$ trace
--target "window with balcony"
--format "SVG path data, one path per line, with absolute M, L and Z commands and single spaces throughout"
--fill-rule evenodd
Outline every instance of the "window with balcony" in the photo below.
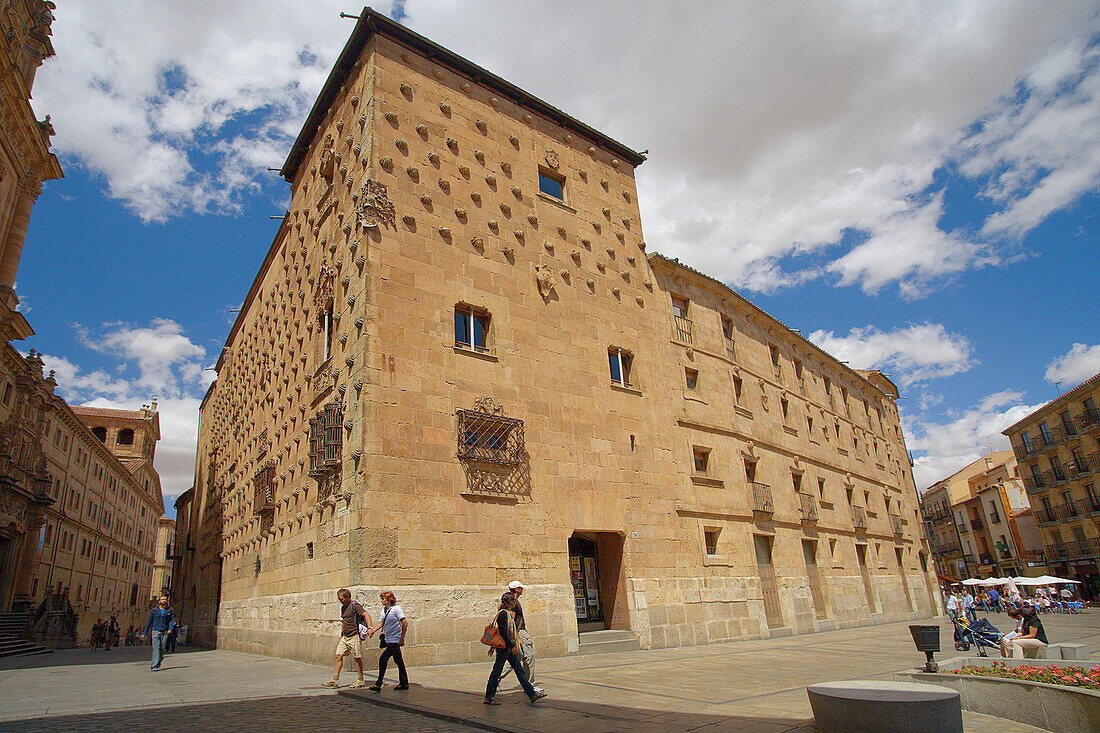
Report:
M 1045 444 L 1050 445 L 1054 445 L 1054 440 L 1047 422 L 1044 421 L 1039 424 L 1040 433 Z
M 479 353 L 490 353 L 490 341 L 489 343 L 491 316 L 487 311 L 464 304 L 457 304 L 454 310 L 454 333 L 455 347 L 469 349 Z
M 1076 434 L 1076 429 L 1072 419 L 1067 409 L 1059 413 L 1062 424 L 1067 436 Z
M 677 340 L 686 343 L 692 343 L 692 322 L 689 316 L 689 304 L 687 299 L 676 296 L 671 296 L 674 325 L 674 335 Z
M 609 367 L 612 384 L 622 387 L 629 387 L 633 386 L 632 374 L 632 354 L 618 347 L 611 347 L 608 351 Z
M 1030 436 L 1027 432 L 1021 433 L 1022 442 L 1024 446 L 1026 453 L 1030 453 L 1034 451 L 1034 450 Z
M 781 369 L 780 356 L 778 346 L 773 344 L 769 344 L 770 357 L 773 369 L 773 373 L 777 378 L 781 376 Z

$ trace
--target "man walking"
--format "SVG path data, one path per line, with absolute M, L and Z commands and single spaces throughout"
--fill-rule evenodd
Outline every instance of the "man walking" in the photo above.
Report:
M 977 620 L 977 614 L 975 608 L 975 598 L 968 587 L 964 592 L 963 600 L 964 612 L 967 619 L 970 623 L 975 623 Z
M 174 613 L 169 607 L 169 600 L 167 596 L 160 595 L 157 606 L 151 609 L 142 637 L 143 641 L 147 637 L 151 639 L 152 648 L 151 671 L 159 671 L 167 642 L 167 634 L 174 621 Z
M 989 602 L 993 610 L 997 612 L 1001 612 L 1000 595 L 996 588 L 994 587 L 989 590 L 988 594 Z
M 949 590 L 947 594 L 946 603 L 946 608 L 947 614 L 950 618 L 954 619 L 958 617 L 958 608 L 959 600 L 956 592 Z
M 343 664 L 343 657 L 349 654 L 354 657 L 357 668 L 357 680 L 349 687 L 360 688 L 364 686 L 364 671 L 361 653 L 360 623 L 370 628 L 371 618 L 364 608 L 357 602 L 353 601 L 350 590 L 343 588 L 337 591 L 337 596 L 341 606 L 341 635 L 338 641 L 335 653 L 334 674 L 332 679 L 323 683 L 324 687 L 337 687 Z
M 522 660 L 522 665 L 525 675 L 536 691 L 542 692 L 541 688 L 535 685 L 533 670 L 535 658 L 533 646 L 533 639 L 526 629 L 524 612 L 520 599 L 526 587 L 519 581 L 512 581 L 507 588 L 515 597 L 514 618 L 519 649 Z M 501 678 L 507 676 L 511 669 L 507 668 Z

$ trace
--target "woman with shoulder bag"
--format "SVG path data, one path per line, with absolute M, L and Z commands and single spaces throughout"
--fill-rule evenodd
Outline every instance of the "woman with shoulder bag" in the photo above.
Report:
M 403 659 L 401 648 L 404 644 L 408 623 L 401 607 L 397 604 L 395 595 L 388 590 L 379 594 L 383 607 L 383 614 L 377 626 L 369 630 L 372 635 L 381 629 L 380 646 L 383 651 L 380 656 L 378 666 L 378 677 L 376 683 L 368 688 L 374 692 L 381 692 L 388 661 L 392 657 L 399 670 L 399 683 L 394 690 L 408 690 L 409 686 L 406 668 Z
M 545 692 L 536 690 L 528 680 L 522 669 L 522 663 L 519 653 L 519 643 L 513 613 L 516 599 L 514 593 L 506 592 L 501 596 L 501 603 L 494 623 L 505 646 L 501 648 L 491 647 L 488 654 L 496 653 L 495 661 L 487 683 L 484 705 L 500 705 L 495 696 L 505 662 L 509 663 L 525 693 L 533 703 L 546 696 Z

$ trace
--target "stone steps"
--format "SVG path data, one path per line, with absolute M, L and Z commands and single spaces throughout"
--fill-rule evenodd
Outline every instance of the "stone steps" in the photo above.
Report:
M 634 635 L 629 630 L 604 630 L 598 631 L 586 632 L 579 634 L 579 640 L 578 655 L 598 654 L 641 650 L 640 645 Z
M 0 658 L 14 656 L 36 655 L 52 653 L 52 651 L 32 642 L 27 641 L 19 636 L 14 634 L 0 632 Z

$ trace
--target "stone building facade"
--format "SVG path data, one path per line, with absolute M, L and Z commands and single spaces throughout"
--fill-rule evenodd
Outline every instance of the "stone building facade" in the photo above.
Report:
M 1054 575 L 1080 581 L 1086 598 L 1100 599 L 1100 495 L 1097 491 L 1100 475 L 1100 380 L 1099 373 L 1045 405 L 1005 430 L 1021 467 L 1022 477 L 1044 545 L 1045 559 Z
M 53 382 L 43 377 L 41 361 L 32 353 L 26 358 L 10 345 L 35 333 L 19 310 L 14 285 L 32 208 L 44 181 L 63 177 L 58 161 L 49 150 L 52 131 L 48 118 L 38 122 L 29 102 L 36 71 L 43 61 L 55 53 L 50 39 L 53 3 L 40 0 L 9 0 L 0 9 L 0 115 L 4 119 L 0 129 L 0 341 L 0 414 L 4 414 L 0 429 L 0 611 L 27 609 L 31 602 L 32 573 L 39 548 L 37 544 L 48 506 L 54 501 L 47 492 L 52 480 L 47 470 L 46 411 L 59 399 L 53 396 Z
M 542 655 L 576 652 L 589 629 L 628 629 L 643 647 L 657 648 L 795 633 L 913 618 L 934 612 L 933 577 L 891 382 L 880 373 L 852 371 L 714 279 L 645 250 L 633 171 L 644 157 L 442 48 L 366 8 L 281 171 L 292 187 L 291 205 L 228 337 L 201 410 L 195 488 L 176 522 L 193 540 L 181 559 L 195 592 L 192 637 L 227 648 L 320 661 L 330 657 L 337 616 L 334 589 L 347 585 L 372 607 L 379 589 L 393 589 L 411 619 L 408 655 L 415 664 L 481 660 L 480 632 L 510 579 L 530 585 L 524 608 Z
M 167 595 L 171 599 L 173 595 L 173 564 L 171 556 L 173 544 L 175 540 L 175 520 L 165 517 L 160 517 L 157 522 L 156 533 L 156 539 L 154 547 L 153 568 L 150 592 L 150 602 L 162 595 Z
M 44 522 L 37 537 L 37 557 L 31 578 L 30 595 L 35 606 L 50 592 L 68 591 L 74 611 L 79 615 L 78 638 L 83 642 L 96 618 L 115 615 L 123 628 L 142 621 L 149 606 L 158 520 L 164 512 L 160 481 L 152 463 L 159 434 L 159 417 L 154 403 L 137 411 L 87 407 L 71 407 L 55 396 L 45 414 L 45 454 L 51 482 L 47 492 L 53 503 L 44 511 Z

